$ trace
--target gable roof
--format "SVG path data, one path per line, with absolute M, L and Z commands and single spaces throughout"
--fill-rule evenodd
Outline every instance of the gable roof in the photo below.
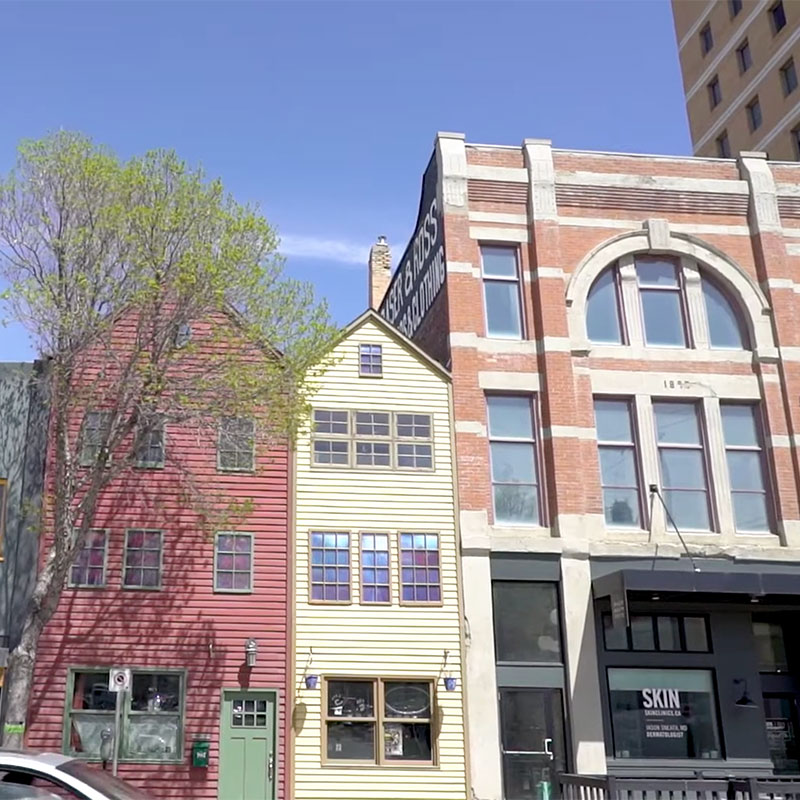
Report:
M 452 379 L 450 372 L 438 362 L 432 358 L 398 329 L 382 317 L 373 309 L 369 308 L 351 322 L 345 326 L 343 333 L 337 344 L 349 336 L 369 321 L 373 323 L 382 330 L 408 352 L 449 383 Z

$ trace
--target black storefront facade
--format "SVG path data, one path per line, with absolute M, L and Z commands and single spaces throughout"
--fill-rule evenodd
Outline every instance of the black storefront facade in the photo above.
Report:
M 716 559 L 596 559 L 591 560 L 598 662 L 608 774 L 620 778 L 717 778 L 800 775 L 800 716 L 800 564 Z

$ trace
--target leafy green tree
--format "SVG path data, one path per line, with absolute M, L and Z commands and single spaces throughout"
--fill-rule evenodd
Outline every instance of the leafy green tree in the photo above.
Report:
M 19 642 L 10 654 L 6 687 L 6 722 L 24 723 L 31 696 L 34 665 L 41 632 L 55 611 L 72 564 L 93 522 L 103 490 L 134 467 L 142 448 L 164 423 L 215 432 L 221 416 L 256 418 L 259 448 L 288 442 L 307 411 L 307 377 L 323 367 L 336 331 L 308 285 L 285 278 L 276 233 L 255 208 L 237 203 L 217 180 L 208 180 L 200 169 L 190 168 L 171 151 L 156 151 L 124 161 L 79 133 L 59 132 L 40 140 L 21 143 L 15 168 L 0 181 L 0 275 L 9 287 L 3 296 L 11 317 L 26 326 L 44 361 L 50 408 L 48 475 L 41 528 L 49 543 L 37 577 Z M 21 736 L 12 732 L 4 737 L 6 745 L 21 745 Z M 87 409 L 103 411 L 87 425 Z M 187 493 L 201 508 L 204 498 Z M 183 464 L 187 487 L 193 483 Z

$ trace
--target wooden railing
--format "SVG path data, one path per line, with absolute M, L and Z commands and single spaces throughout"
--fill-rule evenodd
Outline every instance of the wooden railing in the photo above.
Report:
M 787 776 L 730 778 L 619 778 L 608 776 L 585 776 L 562 774 L 557 778 L 558 796 L 563 800 L 800 800 L 800 776 Z

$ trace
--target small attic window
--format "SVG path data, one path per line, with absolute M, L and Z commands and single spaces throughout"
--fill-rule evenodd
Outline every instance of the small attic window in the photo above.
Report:
M 175 336 L 175 346 L 179 348 L 183 347 L 188 344 L 192 336 L 192 327 L 187 323 L 181 323 L 178 327 Z
M 382 376 L 382 346 L 373 344 L 359 344 L 359 372 L 360 376 L 365 376 L 378 377 Z

